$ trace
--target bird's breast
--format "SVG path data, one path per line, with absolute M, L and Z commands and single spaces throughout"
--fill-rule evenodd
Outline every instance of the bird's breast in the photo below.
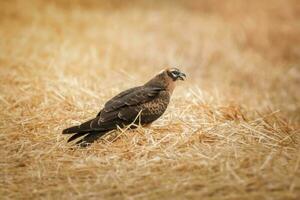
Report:
M 163 93 L 165 94 L 162 94 L 157 98 L 142 105 L 140 109 L 142 110 L 141 119 L 145 124 L 150 123 L 154 121 L 160 117 L 165 111 L 166 110 L 170 100 L 170 97 L 168 93 L 166 92 Z

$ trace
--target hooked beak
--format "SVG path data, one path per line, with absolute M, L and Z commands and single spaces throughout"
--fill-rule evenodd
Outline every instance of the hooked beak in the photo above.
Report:
M 178 79 L 184 81 L 186 79 L 186 75 L 184 73 L 180 72 L 179 76 L 178 74 Z

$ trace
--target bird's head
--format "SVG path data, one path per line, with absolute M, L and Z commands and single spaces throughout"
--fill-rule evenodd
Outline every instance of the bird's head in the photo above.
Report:
M 171 94 L 174 89 L 176 84 L 174 83 L 178 80 L 185 80 L 186 76 L 185 74 L 178 69 L 176 68 L 168 68 L 161 71 L 153 78 L 145 84 L 146 86 L 159 87 L 166 88 Z
M 181 81 L 185 80 L 186 76 L 186 75 L 177 68 L 168 68 L 164 70 L 170 80 L 171 79 L 172 81 L 183 80 Z

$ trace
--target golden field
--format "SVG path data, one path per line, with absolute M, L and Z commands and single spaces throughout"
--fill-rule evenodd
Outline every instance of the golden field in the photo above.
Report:
M 158 1 L 154 0 L 144 1 L 66 1 L 18 0 L 20 1 L 0 1 L 0 132 L 1 160 L 0 199 L 217 199 L 300 199 L 300 5 L 296 0 L 253 1 L 231 0 Z M 133 130 L 120 130 L 105 137 L 88 148 L 74 148 L 66 143 L 67 137 L 60 132 L 65 128 L 94 117 L 107 100 L 122 90 L 142 84 L 165 67 L 178 67 L 188 75 L 187 81 L 179 83 L 166 113 L 150 127 Z

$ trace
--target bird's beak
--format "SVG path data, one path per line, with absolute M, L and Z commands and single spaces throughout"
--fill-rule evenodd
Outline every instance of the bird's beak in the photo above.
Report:
M 178 79 L 184 81 L 186 79 L 186 75 L 184 73 L 180 72 L 179 76 L 178 74 Z

